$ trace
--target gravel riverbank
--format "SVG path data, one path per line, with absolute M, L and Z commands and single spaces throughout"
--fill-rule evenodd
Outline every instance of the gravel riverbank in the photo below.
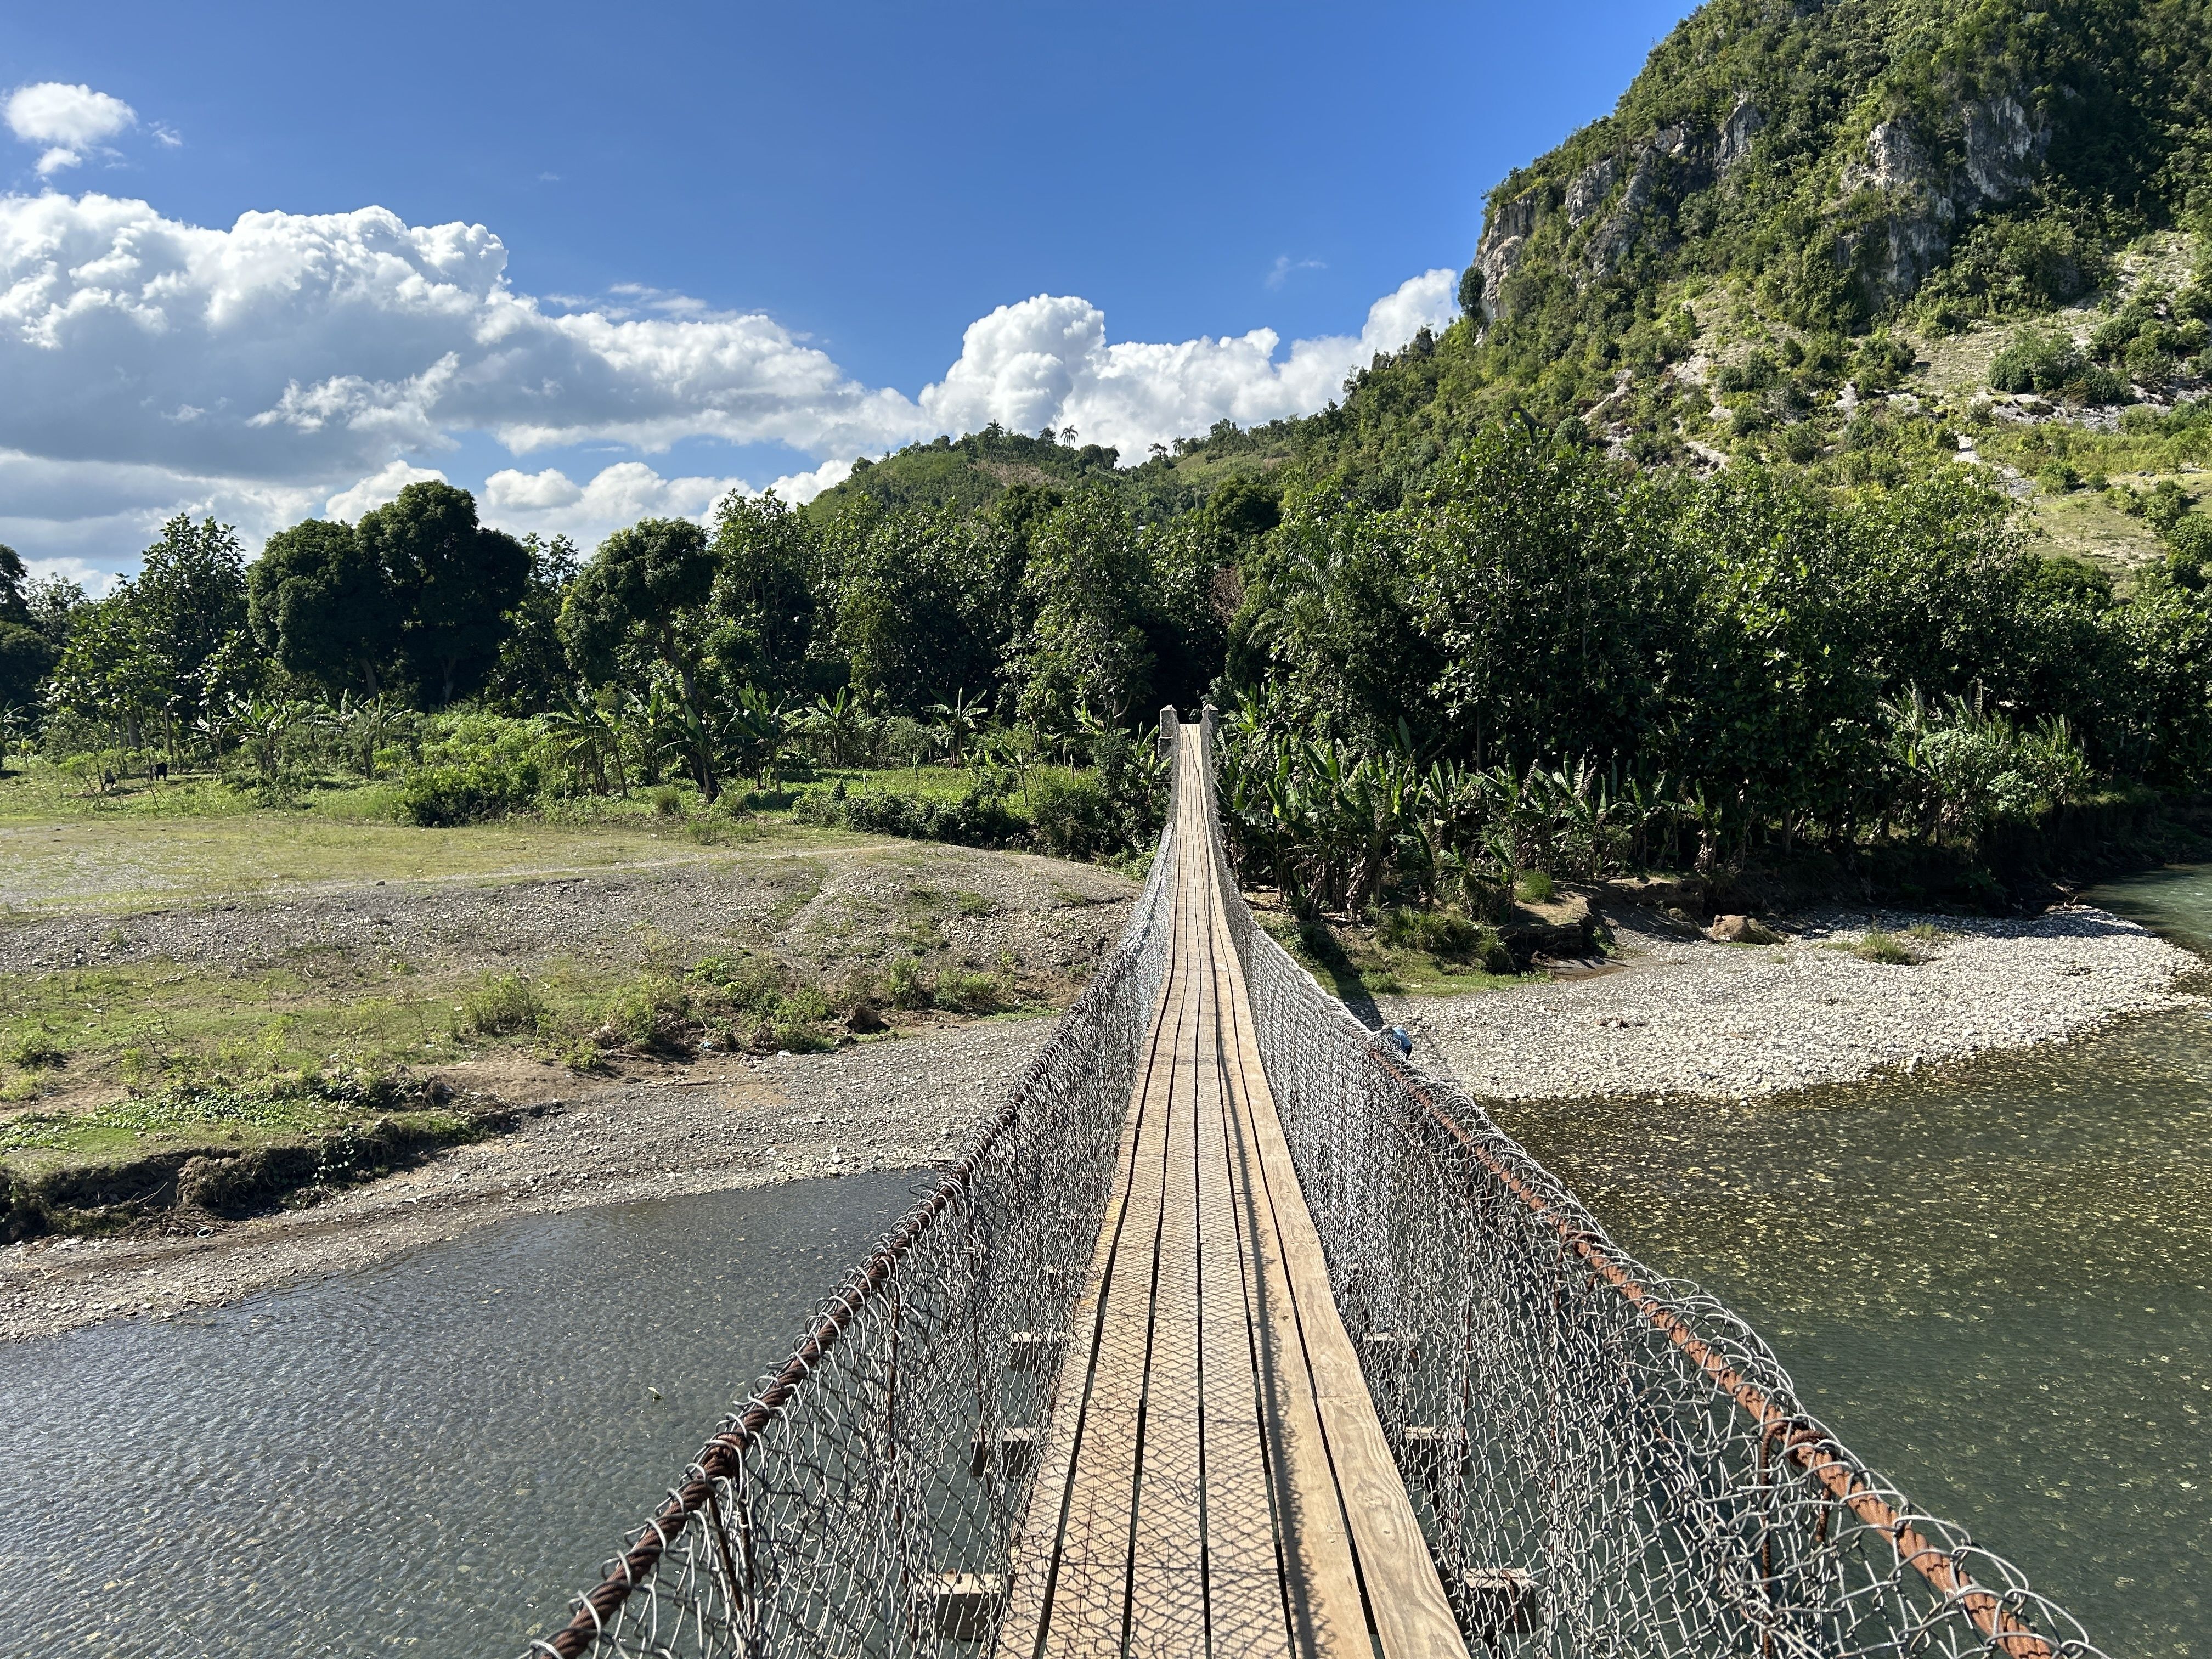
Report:
M 46 1335 L 117 1316 L 167 1317 L 276 1285 L 353 1268 L 507 1217 L 818 1176 L 931 1165 L 949 1157 L 983 1121 L 1050 1033 L 1050 1018 L 985 1022 L 822 1054 L 696 1066 L 669 1077 L 600 1087 L 543 1107 L 513 1133 L 465 1147 L 310 1208 L 256 1218 L 202 1237 L 81 1240 L 48 1237 L 0 1249 L 0 1340 Z
M 1480 1097 L 1505 1099 L 1670 1094 L 1736 1100 L 2072 1036 L 2119 1017 L 2199 1000 L 2177 984 L 2200 960 L 2118 916 L 2078 906 L 2026 921 L 1835 915 L 1807 918 L 1776 945 L 1727 945 L 1665 933 L 1638 913 L 1613 918 L 1618 964 L 1595 974 L 1458 998 L 1379 998 L 1377 1006 Z M 165 1317 L 283 1283 L 349 1269 L 509 1216 L 836 1174 L 924 1166 L 944 1160 L 978 1124 L 1049 1035 L 1048 1018 L 979 1023 L 814 1055 L 707 1062 L 548 1102 L 518 1129 L 304 1210 L 264 1217 L 199 1238 L 43 1239 L 0 1249 L 0 1340 L 48 1334 L 116 1316 Z M 1911 965 L 1867 962 L 1850 953 L 1870 924 L 1897 933 L 1923 920 L 1938 930 Z
M 1817 1085 L 1850 1082 L 1892 1067 L 1911 1071 L 1984 1052 L 2069 1038 L 2118 1017 L 2193 1000 L 2176 981 L 2202 962 L 2136 924 L 2096 908 L 2070 906 L 2028 921 L 1833 913 L 1804 917 L 1775 945 L 1725 945 L 1662 931 L 1638 912 L 1613 918 L 1619 966 L 1587 976 L 1459 998 L 1378 997 L 1384 1022 L 1402 1024 L 1477 1097 L 1514 1099 L 1674 1094 L 1737 1100 Z M 1925 959 L 1909 964 L 1865 961 L 1850 952 L 1872 927 L 1899 936 L 1917 923 L 1937 930 L 1929 942 L 1906 939 Z

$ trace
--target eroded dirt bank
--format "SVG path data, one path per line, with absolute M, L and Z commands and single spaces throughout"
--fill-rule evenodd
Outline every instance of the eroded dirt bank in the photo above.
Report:
M 185 1237 L 43 1237 L 0 1249 L 0 1339 L 37 1337 L 118 1316 L 163 1318 L 277 1285 L 349 1269 L 511 1216 L 814 1176 L 926 1165 L 946 1158 L 995 1105 L 1052 1029 L 1042 1018 L 984 1022 L 812 1055 L 702 1062 L 662 1078 L 580 1090 L 546 1100 L 512 1133 L 445 1152 L 418 1167 L 338 1194 L 310 1209 L 287 1211 Z

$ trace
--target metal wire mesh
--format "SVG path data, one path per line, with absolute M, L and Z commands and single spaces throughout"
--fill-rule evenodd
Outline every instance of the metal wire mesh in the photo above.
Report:
M 1139 1049 L 1164 980 L 1169 936 L 1161 919 L 1179 858 L 1170 816 L 1151 874 L 1119 945 L 1014 1088 L 1006 1107 L 815 1318 L 788 1362 L 720 1425 L 681 1484 L 578 1603 L 571 1623 L 528 1651 L 563 1656 L 869 1656 L 926 1653 L 991 1634 L 1003 1609 L 1007 1558 L 1033 1475 L 1040 1428 L 1049 1421 L 1060 1358 L 1108 1196 Z
M 1994 1652 L 2018 1659 L 2097 1654 L 2075 1620 L 1956 1528 L 1919 1513 L 1804 1410 L 1785 1371 L 1757 1334 L 1709 1296 L 1650 1272 L 1614 1244 L 1574 1197 L 1453 1083 L 1425 1073 L 1353 1018 L 1255 923 L 1232 879 L 1218 829 L 1211 842 L 1271 1085 L 1328 1265 L 1332 1289 L 1462 1628 L 1477 1650 L 1569 1656 L 1944 1656 Z
M 1178 848 L 1170 827 L 1121 945 L 969 1152 L 847 1281 L 784 1366 L 720 1426 L 680 1485 L 539 1654 L 884 1656 L 983 1651 L 1006 1611 L 1010 1554 L 1052 1426 L 1067 1335 L 1106 1206 L 1137 1065 L 1168 963 L 1170 901 L 1180 858 L 1215 860 L 1268 1074 L 1344 1319 L 1459 1621 L 1474 1652 L 1585 1656 L 2096 1656 L 2077 1626 L 2001 1560 L 1907 1504 L 1803 1411 L 1783 1369 L 1751 1330 L 1694 1288 L 1655 1276 L 1620 1249 L 1560 1185 L 1453 1085 L 1422 1073 L 1360 1025 L 1256 926 L 1230 876 L 1217 823 L 1206 847 Z

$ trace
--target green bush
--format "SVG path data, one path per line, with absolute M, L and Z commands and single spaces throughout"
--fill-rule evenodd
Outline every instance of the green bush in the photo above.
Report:
M 2017 394 L 2059 392 L 2069 380 L 2080 374 L 2086 362 L 2069 337 L 2057 330 L 2045 331 L 2028 329 L 2021 331 L 1992 360 L 1988 381 L 1994 390 Z
M 601 1047 L 630 1048 L 640 1052 L 681 1057 L 691 1053 L 690 1021 L 692 1001 L 683 983 L 665 974 L 645 974 L 617 994 L 608 1003 L 599 1036 Z
M 811 791 L 800 798 L 797 811 L 801 821 L 819 826 L 842 825 L 860 832 L 984 848 L 1019 845 L 1024 838 L 1025 824 L 998 796 L 975 788 L 957 801 L 871 790 L 838 796 L 836 785 L 830 792 Z
M 893 1006 L 910 1010 L 929 1007 L 933 1000 L 933 992 L 922 964 L 918 958 L 908 955 L 895 960 L 889 969 L 885 984 L 886 995 Z
M 27 1070 L 63 1066 L 69 1056 L 51 1031 L 42 1026 L 15 1030 L 0 1041 L 0 1058 L 16 1066 Z
M 740 951 L 734 954 L 708 955 L 692 967 L 686 977 L 714 1006 L 754 1016 L 766 1016 L 783 1000 L 788 987 L 788 976 L 782 965 L 771 958 Z
M 397 809 L 403 821 L 423 828 L 453 827 L 499 817 L 529 808 L 538 797 L 542 777 L 534 761 L 512 765 L 487 759 L 465 765 L 425 765 L 408 774 L 398 786 Z
M 1516 896 L 1524 902 L 1534 903 L 1548 903 L 1554 898 L 1556 890 L 1554 883 L 1549 874 L 1540 870 L 1530 870 L 1520 872 L 1516 882 Z
M 484 1036 L 505 1036 L 536 1031 L 550 1018 L 550 1009 L 533 985 L 525 977 L 514 974 L 487 978 L 482 987 L 465 998 L 457 1024 L 466 1033 Z
M 1038 841 L 1049 851 L 1070 859 L 1091 859 L 1111 850 L 1115 840 L 1114 814 L 1107 793 L 1094 776 L 1048 771 L 1036 779 L 1031 788 L 1031 816 Z
M 1005 989 L 997 976 L 988 973 L 947 969 L 939 973 L 932 990 L 932 999 L 938 1007 L 951 1012 L 979 1015 L 994 1012 L 1006 1005 Z
M 2192 510 L 2192 500 L 2174 479 L 2162 479 L 2142 502 L 2142 515 L 2149 526 L 2162 536 L 2168 536 Z

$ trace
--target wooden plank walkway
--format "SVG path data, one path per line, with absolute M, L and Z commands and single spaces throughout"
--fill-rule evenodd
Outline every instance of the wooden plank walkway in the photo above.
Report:
M 1017 1656 L 1364 1654 L 1411 1659 L 1467 1654 L 1331 1295 L 1321 1250 L 1253 1039 L 1253 1023 L 1213 866 L 1196 727 L 1181 745 L 1172 957 L 1124 1129 L 1117 1182 L 1060 1364 L 1039 1476 L 1016 1548 L 1000 1653 Z

